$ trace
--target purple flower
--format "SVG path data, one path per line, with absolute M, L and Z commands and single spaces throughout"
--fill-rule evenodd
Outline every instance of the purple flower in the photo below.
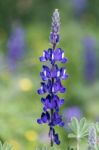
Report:
M 76 117 L 79 121 L 82 116 L 82 113 L 80 108 L 77 106 L 73 106 L 71 107 L 70 107 L 65 110 L 63 115 L 67 123 L 71 122 L 71 119 L 74 117 Z
M 8 40 L 7 46 L 8 50 L 8 56 L 10 67 L 11 70 L 15 69 L 17 65 L 17 64 L 19 61 L 20 60 L 23 58 L 25 49 L 25 43 L 24 32 L 23 28 L 19 25 L 15 25 L 14 23 L 9 39 Z
M 87 0 L 71 0 L 72 8 L 73 6 L 74 13 L 76 17 L 80 17 L 83 13 L 84 12 L 87 5 Z
M 54 141 L 58 146 L 60 143 L 60 142 L 58 134 L 55 133 L 55 129 L 51 127 L 50 126 L 49 136 L 51 139 L 51 143 L 52 145 Z
M 60 98 L 56 95 L 53 95 L 53 98 L 50 94 L 45 97 L 47 98 L 41 98 L 41 101 L 44 106 L 43 109 L 45 111 L 52 109 L 55 109 L 57 111 L 55 112 L 59 111 L 59 109 L 64 103 L 64 99 L 58 99 Z
M 96 76 L 96 41 L 94 37 L 86 36 L 88 37 L 85 37 L 83 41 L 84 49 L 84 54 L 85 62 L 84 66 L 85 80 L 89 83 L 91 83 L 95 80 Z
M 41 119 L 39 119 L 36 121 L 40 124 L 49 122 L 50 118 L 50 116 L 49 112 L 45 111 L 47 112 L 43 112 L 41 115 Z
M 60 49 L 62 48 L 58 48 L 53 51 L 50 47 L 48 50 L 44 50 L 43 54 L 44 55 L 40 57 L 40 61 L 42 62 L 49 61 L 47 60 L 51 61 L 51 64 L 55 63 L 56 61 L 60 61 L 62 63 L 66 63 L 67 62 L 67 58 L 64 57 L 64 51 Z
M 89 128 L 88 138 L 89 148 L 92 149 L 90 148 L 97 149 L 97 136 L 96 129 L 93 123 Z
M 60 19 L 58 10 L 56 9 L 53 14 L 52 21 L 52 28 L 50 36 L 50 41 L 53 47 L 43 51 L 43 55 L 40 57 L 40 61 L 43 62 L 49 61 L 51 65 L 50 66 L 43 65 L 42 70 L 40 73 L 41 79 L 45 82 L 41 82 L 41 86 L 38 90 L 38 94 L 40 94 L 41 95 L 46 93 L 47 95 L 44 99 L 42 96 L 41 101 L 42 105 L 43 103 L 43 111 L 40 118 L 36 121 L 40 124 L 47 123 L 50 129 L 49 134 L 49 136 L 51 140 L 51 146 L 53 146 L 53 143 L 60 144 L 59 136 L 58 135 L 55 131 L 54 127 L 57 126 L 63 127 L 64 126 L 64 122 L 62 121 L 62 117 L 59 113 L 60 106 L 61 107 L 64 103 L 64 99 L 60 99 L 57 95 L 57 93 L 64 93 L 66 92 L 66 88 L 62 85 L 61 80 L 64 80 L 68 78 L 68 74 L 66 73 L 66 69 L 63 67 L 59 68 L 56 62 L 66 63 L 67 62 L 67 58 L 64 57 L 64 51 L 60 48 L 56 48 L 57 43 L 58 43 L 60 38 L 59 37 Z
M 54 65 L 51 69 L 48 67 L 47 66 L 43 66 L 43 69 L 41 73 L 40 71 L 40 75 L 43 81 L 45 81 L 50 78 L 61 78 L 62 80 L 66 80 L 64 79 L 68 78 L 68 74 L 66 73 L 66 69 L 63 67 L 59 69 L 57 65 Z
M 60 25 L 60 18 L 59 14 L 58 9 L 56 9 L 53 14 L 52 19 L 52 26 L 50 36 L 50 42 L 51 42 L 53 46 L 58 43 L 60 39 L 59 35 Z
M 65 93 L 66 89 L 67 88 L 63 87 L 62 83 L 61 85 L 61 80 L 60 79 L 56 79 L 55 83 L 52 85 L 52 92 L 55 93 L 59 93 L 57 92 L 64 93 Z

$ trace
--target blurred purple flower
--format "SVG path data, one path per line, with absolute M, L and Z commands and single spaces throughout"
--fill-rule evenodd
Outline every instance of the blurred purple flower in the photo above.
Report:
M 84 50 L 84 56 L 85 60 L 84 58 L 85 66 L 84 65 L 85 80 L 90 83 L 91 83 L 95 80 L 96 76 L 96 39 L 94 37 L 88 36 L 89 37 L 85 37 L 83 40 Z
M 91 125 L 89 128 L 88 138 L 89 148 L 93 149 L 97 149 L 97 136 L 96 129 L 94 125 Z
M 23 28 L 19 25 L 15 25 L 15 23 L 12 27 L 12 30 L 7 43 L 8 52 L 8 56 L 9 66 L 11 70 L 14 70 L 16 68 L 18 61 L 22 59 L 24 55 L 25 47 L 25 39 L 24 32 Z
M 71 0 L 72 5 L 73 9 L 74 12 L 72 13 L 74 13 L 76 17 L 80 17 L 83 13 L 85 9 L 87 4 L 87 0 Z
M 49 138 L 47 134 L 48 133 L 42 133 L 39 135 L 39 139 L 41 143 L 49 143 Z
M 68 128 L 68 123 L 72 121 L 70 120 L 74 117 L 75 117 L 79 120 L 80 120 L 82 116 L 82 112 L 80 108 L 81 107 L 76 106 L 72 106 L 67 108 L 66 109 L 63 114 L 65 121 L 66 121 L 65 128 Z

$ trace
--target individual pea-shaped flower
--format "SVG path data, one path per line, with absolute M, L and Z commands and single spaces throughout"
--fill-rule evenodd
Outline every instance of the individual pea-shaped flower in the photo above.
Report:
M 58 146 L 60 143 L 59 137 L 57 133 L 55 133 L 55 129 L 51 127 L 50 126 L 49 136 L 51 139 L 51 143 L 55 142 Z
M 41 102 L 43 105 L 43 112 L 41 113 L 41 117 L 36 121 L 40 124 L 48 124 L 49 128 L 49 136 L 51 141 L 51 145 L 52 147 L 54 142 L 55 143 L 58 145 L 60 144 L 59 136 L 55 131 L 54 127 L 57 126 L 63 127 L 64 125 L 64 123 L 62 119 L 62 115 L 59 114 L 60 107 L 64 104 L 64 99 L 60 99 L 57 95 L 57 93 L 65 93 L 66 91 L 66 89 L 62 84 L 61 80 L 65 80 L 68 78 L 68 74 L 66 73 L 66 69 L 63 67 L 59 68 L 56 62 L 66 63 L 67 62 L 67 58 L 64 57 L 64 51 L 60 48 L 56 48 L 57 43 L 58 43 L 60 38 L 59 38 L 60 20 L 59 13 L 57 9 L 56 9 L 53 14 L 52 19 L 52 25 L 50 37 L 50 41 L 53 47 L 43 51 L 43 55 L 40 57 L 40 61 L 43 62 L 49 61 L 50 65 L 50 66 L 43 65 L 42 70 L 40 73 L 41 79 L 42 77 L 43 82 L 41 82 L 41 86 L 38 90 L 38 94 L 42 95 L 45 94 L 47 94 L 46 95 L 45 99 L 44 97 L 41 98 Z
M 66 80 L 64 79 L 68 78 L 68 74 L 66 73 L 66 69 L 63 67 L 59 69 L 57 65 L 56 63 L 56 65 L 51 68 L 51 69 L 47 66 L 43 65 L 43 69 L 41 73 L 40 71 L 40 75 L 43 81 L 45 81 L 49 78 L 61 78 L 62 80 Z
M 41 101 L 43 105 L 44 105 L 43 110 L 46 111 L 50 109 L 56 109 L 54 110 L 59 111 L 59 109 L 64 103 L 64 99 L 58 99 L 60 98 L 56 95 L 52 95 L 54 96 L 52 97 L 49 95 L 47 95 L 46 98 L 41 98 Z
M 40 61 L 42 62 L 49 61 L 47 60 L 51 61 L 52 64 L 57 61 L 61 62 L 62 63 L 66 63 L 67 62 L 67 58 L 64 57 L 64 51 L 60 48 L 55 49 L 54 52 L 50 47 L 48 50 L 44 50 L 43 54 L 44 55 L 40 57 Z

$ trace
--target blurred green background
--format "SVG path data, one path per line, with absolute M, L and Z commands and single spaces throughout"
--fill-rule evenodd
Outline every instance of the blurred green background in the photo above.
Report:
M 0 0 L 0 139 L 2 142 L 7 141 L 13 145 L 15 150 L 32 150 L 44 145 L 49 146 L 49 140 L 47 136 L 48 132 L 48 129 L 47 125 L 39 125 L 36 123 L 36 119 L 39 118 L 42 111 L 42 105 L 40 101 L 41 97 L 37 94 L 37 90 L 40 86 L 41 79 L 39 75 L 42 65 L 39 61 L 39 58 L 42 54 L 44 49 L 51 47 L 49 40 L 49 36 L 51 28 L 51 17 L 53 12 L 55 8 L 59 8 L 61 19 L 61 30 L 60 32 L 61 40 L 58 46 L 62 48 L 65 52 L 65 56 L 68 57 L 68 63 L 65 65 L 67 69 L 69 76 L 68 80 L 64 81 L 63 83 L 67 88 L 67 94 L 59 96 L 65 98 L 65 105 L 61 109 L 61 114 L 63 114 L 65 122 L 66 123 L 65 128 L 61 128 L 57 127 L 56 129 L 60 136 L 61 145 L 57 147 L 61 150 L 65 150 L 71 141 L 67 137 L 68 129 L 67 125 L 68 121 L 71 117 L 76 116 L 79 118 L 83 116 L 90 120 L 95 121 L 99 121 L 99 40 L 98 42 L 99 36 L 99 0 Z M 84 149 L 84 143 L 81 148 Z

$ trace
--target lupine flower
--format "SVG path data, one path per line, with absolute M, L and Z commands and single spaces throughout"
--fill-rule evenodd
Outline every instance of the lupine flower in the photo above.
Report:
M 73 107 L 68 107 L 64 112 L 64 117 L 66 118 L 67 122 L 71 122 L 71 120 L 74 116 L 75 117 L 79 120 L 81 119 L 82 115 L 81 109 L 77 106 L 71 106 Z
M 84 67 L 85 71 L 84 69 L 85 74 L 85 78 L 88 83 L 90 83 L 94 82 L 96 75 L 96 41 L 94 37 L 87 36 L 89 37 L 85 37 L 83 41 L 84 49 L 84 53 L 85 57 L 84 55 L 85 59 L 85 69 Z
M 9 66 L 11 70 L 15 70 L 18 62 L 19 61 L 23 58 L 24 55 L 25 45 L 24 31 L 23 28 L 19 25 L 15 25 L 15 23 L 12 27 L 12 30 L 9 38 L 7 44 L 8 52 L 8 56 Z
M 94 125 L 91 125 L 89 129 L 88 141 L 89 145 L 89 149 L 94 148 L 96 149 L 97 145 L 97 141 L 96 128 L 95 129 Z
M 66 109 L 63 114 L 65 121 L 66 121 L 65 128 L 68 129 L 68 123 L 70 123 L 73 117 L 75 117 L 79 120 L 80 120 L 82 116 L 82 112 L 80 108 L 77 106 L 73 106 L 66 108 Z
M 68 75 L 66 72 L 66 70 L 64 67 L 60 68 L 58 66 L 56 63 L 57 62 L 65 63 L 67 62 L 67 58 L 64 57 L 64 51 L 60 48 L 56 48 L 56 46 L 59 42 L 60 38 L 59 36 L 60 22 L 60 18 L 59 13 L 57 9 L 55 9 L 55 10 L 52 17 L 52 26 L 50 36 L 50 42 L 52 46 L 52 48 L 47 49 L 49 50 L 45 50 L 44 49 L 43 54 L 40 58 L 41 63 L 42 62 L 46 62 L 49 61 L 51 65 L 50 66 L 43 65 L 42 70 L 40 73 L 41 79 L 42 77 L 43 82 L 41 82 L 41 86 L 38 90 L 38 94 L 40 94 L 41 95 L 46 93 L 47 95 L 44 99 L 42 96 L 41 101 L 43 105 L 43 111 L 40 118 L 36 121 L 40 124 L 44 124 L 44 123 L 48 124 L 49 128 L 49 136 L 51 140 L 51 147 L 55 143 L 59 145 L 60 143 L 59 136 L 56 132 L 54 128 L 56 126 L 64 127 L 64 123 L 62 119 L 62 115 L 59 114 L 60 107 L 64 104 L 64 99 L 60 99 L 57 95 L 57 93 L 64 93 L 66 92 L 66 88 L 62 85 L 61 80 L 63 80 L 67 79 Z
M 76 17 L 80 17 L 83 13 L 85 9 L 87 4 L 87 0 L 71 0 L 72 5 L 74 12 L 74 13 Z

